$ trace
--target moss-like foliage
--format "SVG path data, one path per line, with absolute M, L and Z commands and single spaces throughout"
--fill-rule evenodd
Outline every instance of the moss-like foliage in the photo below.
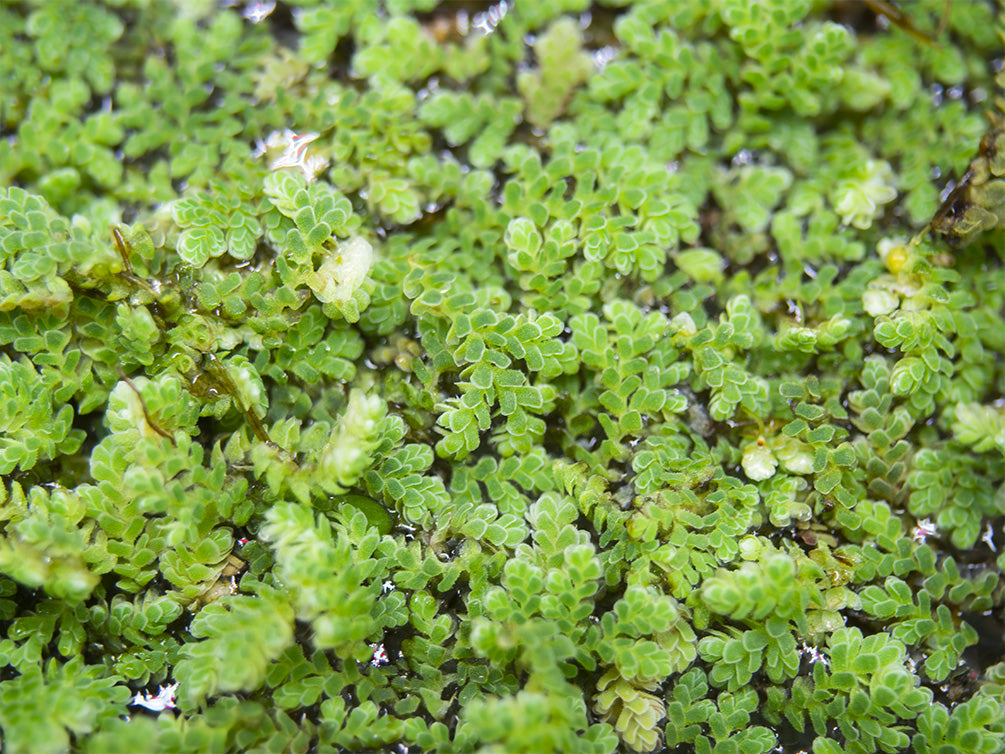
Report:
M 10 0 L 0 7 L 0 690 L 0 745 L 7 754 L 178 752 L 384 752 L 436 754 L 691 752 L 703 754 L 1005 753 L 1005 134 L 1005 12 L 988 0 L 857 2 L 837 0 L 523 0 L 490 4 L 428 0 L 251 1 Z

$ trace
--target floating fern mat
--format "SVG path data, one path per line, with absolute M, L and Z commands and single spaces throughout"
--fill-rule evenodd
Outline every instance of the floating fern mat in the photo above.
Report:
M 993 0 L 509 0 L 494 5 L 458 0 L 8 0 L 0 6 L 0 732 L 3 754 L 340 754 L 769 754 L 1001 754 L 1005 748 L 1005 10 Z

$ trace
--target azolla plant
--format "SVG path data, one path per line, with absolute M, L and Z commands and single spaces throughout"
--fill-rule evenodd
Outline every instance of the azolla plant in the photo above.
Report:
M 639 0 L 228 2 L 205 0 L 13 0 L 0 7 L 0 727 L 6 754 L 174 752 L 394 752 L 405 754 L 650 752 L 867 754 L 1005 751 L 1005 270 L 1005 14 L 991 0 Z

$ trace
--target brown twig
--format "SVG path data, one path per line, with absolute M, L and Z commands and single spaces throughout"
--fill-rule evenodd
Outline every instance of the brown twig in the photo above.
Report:
M 864 0 L 865 4 L 877 14 L 885 17 L 892 23 L 902 29 L 914 39 L 935 49 L 939 47 L 933 37 L 917 28 L 909 16 L 891 3 L 886 0 Z M 943 14 L 943 21 L 940 21 L 940 33 L 947 14 L 948 8 L 948 2 Z
M 172 445 L 176 447 L 176 443 L 172 435 L 161 428 L 155 423 L 150 415 L 144 400 L 140 391 L 130 378 L 125 373 L 121 365 L 117 365 L 118 370 L 122 379 L 134 392 L 138 398 L 144 415 L 145 420 L 150 428 L 160 435 L 168 439 Z

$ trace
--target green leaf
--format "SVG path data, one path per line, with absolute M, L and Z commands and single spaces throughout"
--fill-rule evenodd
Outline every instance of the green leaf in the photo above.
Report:
M 184 644 L 181 658 L 175 667 L 175 678 L 183 689 L 181 699 L 184 707 L 190 708 L 207 697 L 222 693 L 254 689 L 263 682 L 267 668 L 293 640 L 293 609 L 276 592 L 259 596 L 237 595 L 227 599 L 225 603 L 215 603 L 204 608 L 193 621 L 190 630 L 197 641 Z

